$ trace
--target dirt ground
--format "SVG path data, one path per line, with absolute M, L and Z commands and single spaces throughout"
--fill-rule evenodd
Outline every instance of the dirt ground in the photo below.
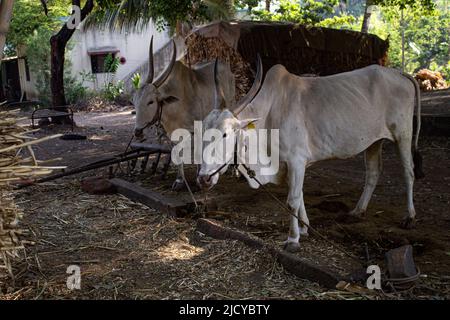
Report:
M 399 226 L 406 209 L 406 199 L 400 164 L 393 145 L 385 142 L 383 173 L 366 215 L 362 220 L 348 220 L 343 214 L 353 208 L 359 198 L 364 182 L 364 163 L 361 155 L 351 159 L 325 162 L 308 169 L 304 190 L 306 205 L 311 225 L 330 240 L 362 260 L 366 260 L 366 247 L 371 263 L 384 266 L 383 257 L 387 250 L 409 243 L 413 246 L 415 260 L 422 273 L 420 281 L 414 289 L 402 293 L 360 292 L 329 290 L 309 281 L 300 279 L 284 270 L 268 253 L 249 248 L 239 242 L 212 239 L 195 230 L 196 221 L 192 217 L 170 218 L 153 209 L 133 202 L 119 195 L 94 196 L 84 193 L 80 188 L 79 180 L 85 176 L 106 174 L 102 169 L 24 189 L 18 192 L 17 202 L 25 212 L 23 225 L 31 231 L 27 237 L 36 244 L 27 248 L 25 261 L 17 265 L 15 281 L 1 286 L 0 298 L 13 299 L 228 299 L 450 299 L 450 139 L 445 137 L 423 137 L 420 142 L 426 178 L 415 183 L 415 203 L 418 216 L 417 228 L 403 231 Z M 247 231 L 279 247 L 287 236 L 288 217 L 263 191 L 250 189 L 245 181 L 225 175 L 208 195 L 197 193 L 198 197 L 215 198 L 218 208 L 206 214 L 226 225 Z M 78 166 L 123 151 L 129 141 L 134 121 L 130 111 L 101 113 L 78 113 L 74 116 L 79 127 L 74 131 L 86 135 L 88 139 L 81 141 L 52 140 L 35 148 L 39 159 L 62 158 L 51 163 Z M 333 246 L 312 234 L 301 241 L 302 248 L 298 255 L 326 265 L 340 273 L 349 273 L 356 266 Z M 148 188 L 171 194 L 170 186 L 177 172 L 171 168 L 166 179 L 146 174 L 121 175 L 131 181 L 138 180 Z M 79 265 L 82 273 L 82 290 L 69 291 L 66 285 L 68 265 Z M 287 193 L 286 187 L 271 186 L 270 190 L 284 201 Z M 36 136 L 64 131 L 68 128 L 55 127 L 39 131 Z M 192 176 L 194 168 L 189 168 L 188 175 Z

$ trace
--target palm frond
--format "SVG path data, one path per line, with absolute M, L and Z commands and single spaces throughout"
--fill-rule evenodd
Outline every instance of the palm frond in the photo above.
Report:
M 112 5 L 95 11 L 87 18 L 84 24 L 84 28 L 91 28 L 98 27 L 121 31 L 140 31 L 147 26 L 150 21 L 160 22 L 165 18 L 160 16 L 150 0 L 123 0 Z M 197 19 L 206 20 L 229 19 L 234 13 L 233 0 L 201 0 L 200 4 L 204 9 L 204 16 Z M 187 12 L 186 19 L 192 17 Z M 188 21 L 192 23 L 196 21 Z
M 211 21 L 216 20 L 221 20 L 221 19 L 225 20 L 230 19 L 233 15 L 235 11 L 232 0 L 204 0 L 203 2 L 207 8 L 206 11 L 207 16 L 206 18 Z

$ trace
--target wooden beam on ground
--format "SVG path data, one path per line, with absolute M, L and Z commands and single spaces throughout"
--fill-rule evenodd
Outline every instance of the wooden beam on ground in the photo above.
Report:
M 199 219 L 197 222 L 197 230 L 213 238 L 224 240 L 228 239 L 241 241 L 250 247 L 267 251 L 276 258 L 278 262 L 282 264 L 285 269 L 297 276 L 301 278 L 316 282 L 327 288 L 335 289 L 340 280 L 344 278 L 322 266 L 318 265 L 289 253 L 266 243 L 261 239 L 241 231 L 222 226 L 219 222 L 208 219 Z
M 144 204 L 150 207 L 161 211 L 171 216 L 181 217 L 186 215 L 195 211 L 195 205 L 193 201 L 186 200 L 180 197 L 169 196 L 161 194 L 145 188 L 134 183 L 131 183 L 121 179 L 115 178 L 109 180 L 119 193 L 134 201 Z

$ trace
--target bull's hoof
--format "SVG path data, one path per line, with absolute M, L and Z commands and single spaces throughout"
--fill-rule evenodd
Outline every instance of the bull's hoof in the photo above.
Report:
M 172 185 L 172 191 L 174 191 L 178 192 L 187 190 L 187 188 L 186 184 L 182 181 L 175 180 L 173 184 Z M 201 190 L 201 188 L 196 184 L 191 184 L 189 185 L 192 192 L 196 192 Z
M 302 237 L 307 237 L 305 238 L 309 237 L 308 229 L 307 228 L 305 229 L 300 228 L 300 239 L 304 238 Z
M 172 185 L 172 191 L 174 191 L 178 192 L 184 190 L 186 187 L 185 183 L 184 182 L 184 181 L 175 180 L 173 184 Z
M 415 218 L 407 217 L 405 218 L 404 218 L 401 224 L 401 228 L 409 230 L 414 228 L 416 224 L 416 220 Z
M 299 252 L 300 250 L 300 244 L 297 242 L 286 241 L 283 246 L 283 249 L 288 252 L 293 253 Z
M 356 208 L 346 214 L 352 217 L 361 218 L 365 216 L 365 210 L 363 210 Z

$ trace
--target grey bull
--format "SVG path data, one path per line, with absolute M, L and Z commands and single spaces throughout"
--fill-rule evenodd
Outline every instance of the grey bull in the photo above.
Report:
M 176 59 L 176 46 L 173 40 L 173 53 L 169 64 L 159 77 L 154 80 L 153 38 L 151 39 L 149 54 L 149 73 L 144 84 L 134 93 L 133 102 L 136 109 L 135 137 L 143 142 L 147 137 L 146 130 L 159 120 L 169 137 L 175 129 L 183 128 L 193 132 L 194 120 L 202 120 L 211 110 L 214 104 L 214 62 L 198 64 L 191 68 Z M 224 98 L 229 106 L 233 104 L 235 90 L 234 77 L 228 64 L 219 62 L 217 67 L 220 80 L 223 85 Z M 173 185 L 173 189 L 179 189 L 184 185 L 182 180 L 183 168 L 179 166 L 179 175 Z
M 375 65 L 353 71 L 325 77 L 301 77 L 291 74 L 282 65 L 275 65 L 268 72 L 261 88 L 253 100 L 246 106 L 234 112 L 222 107 L 216 101 L 216 107 L 205 119 L 203 125 L 205 129 L 214 128 L 223 132 L 224 139 L 235 139 L 234 143 L 238 142 L 239 136 L 233 133 L 248 129 L 249 123 L 255 123 L 256 129 L 279 130 L 279 155 L 280 169 L 274 175 L 261 175 L 261 165 L 248 165 L 262 184 L 287 182 L 289 187 L 287 203 L 292 210 L 289 235 L 285 245 L 288 250 L 298 249 L 300 235 L 307 235 L 309 222 L 306 212 L 303 195 L 303 185 L 306 168 L 317 162 L 328 159 L 345 159 L 365 151 L 366 178 L 363 192 L 355 208 L 350 214 L 359 216 L 365 212 L 380 175 L 382 167 L 382 140 L 387 139 L 396 143 L 400 156 L 406 183 L 407 203 L 407 213 L 403 223 L 403 227 L 412 227 L 416 214 L 413 202 L 413 185 L 415 174 L 418 178 L 421 174 L 420 156 L 417 150 L 420 127 L 420 92 L 416 81 L 411 77 L 396 70 Z M 205 188 L 210 188 L 218 182 L 219 174 L 223 172 L 216 159 L 204 159 L 199 172 L 197 180 Z M 414 104 L 417 104 L 417 129 L 413 148 L 412 149 Z M 260 187 L 239 165 L 252 188 Z M 225 153 L 225 164 L 233 161 L 233 151 Z M 222 143 L 225 141 L 215 141 L 211 143 Z M 300 228 L 298 218 L 303 222 Z M 245 145 L 249 141 L 239 141 Z

